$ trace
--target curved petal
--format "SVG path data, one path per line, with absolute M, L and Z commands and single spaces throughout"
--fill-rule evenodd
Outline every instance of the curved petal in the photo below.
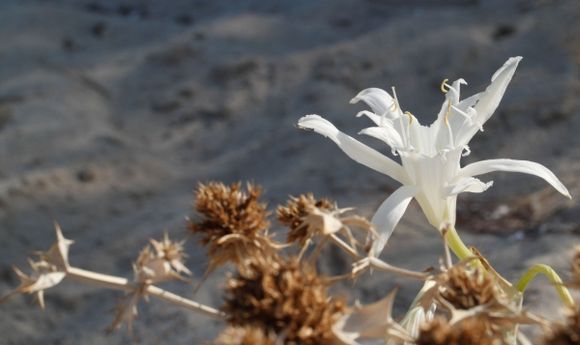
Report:
M 467 85 L 467 82 L 463 79 L 461 78 L 454 81 L 448 91 L 446 96 L 450 98 L 452 102 L 453 105 L 457 105 L 459 103 L 460 95 L 460 91 L 461 85 Z
M 476 122 L 483 124 L 489 119 L 499 104 L 508 85 L 511 80 L 522 57 L 521 56 L 509 58 L 502 67 L 495 72 L 491 79 L 492 83 L 488 86 L 484 92 L 480 94 L 477 104 L 474 107 L 477 112 L 477 117 Z
M 333 141 L 352 159 L 374 170 L 389 176 L 399 182 L 404 184 L 407 180 L 404 169 L 396 162 L 382 154 L 351 137 L 341 132 L 330 122 L 317 115 L 307 115 L 298 120 L 298 127 L 305 129 L 310 129 L 318 133 L 327 137 Z
M 379 127 L 370 127 L 362 130 L 358 133 L 370 136 L 380 140 L 384 142 L 388 145 L 394 150 L 398 150 L 403 149 L 404 145 L 403 141 L 400 135 L 396 129 L 392 125 L 390 120 L 385 119 L 383 126 Z
M 374 241 L 369 255 L 375 256 L 379 256 L 391 235 L 395 227 L 401 219 L 411 200 L 418 192 L 414 186 L 401 186 L 382 203 L 371 220 L 377 231 L 380 237 Z
M 529 174 L 537 176 L 543 179 L 555 188 L 559 192 L 570 199 L 571 197 L 570 193 L 560 180 L 546 167 L 538 163 L 524 160 L 502 159 L 493 159 L 476 162 L 466 166 L 460 170 L 460 175 L 464 177 L 471 177 L 495 171 L 517 172 Z
M 512 57 L 506 61 L 502 67 L 495 72 L 491 79 L 491 84 L 482 92 L 478 93 L 459 102 L 454 108 L 455 113 L 460 116 L 467 115 L 462 117 L 455 116 L 451 118 L 451 122 L 455 139 L 456 146 L 465 146 L 479 130 L 483 131 L 483 125 L 492 115 L 497 108 L 509 83 L 510 82 L 522 57 Z
M 477 193 L 481 193 L 485 191 L 493 185 L 493 181 L 485 183 L 480 180 L 476 178 L 470 177 L 462 177 L 456 184 L 446 187 L 445 192 L 446 196 L 454 196 L 460 193 L 464 192 Z
M 362 100 L 368 105 L 369 105 L 375 114 L 379 115 L 385 115 L 391 119 L 397 118 L 399 115 L 394 111 L 394 101 L 392 96 L 385 91 L 381 89 L 377 88 L 368 88 L 363 90 L 353 98 L 349 101 L 352 105 Z
M 356 114 L 356 117 L 366 116 L 378 126 L 381 126 L 384 121 L 383 117 L 367 110 L 363 110 Z

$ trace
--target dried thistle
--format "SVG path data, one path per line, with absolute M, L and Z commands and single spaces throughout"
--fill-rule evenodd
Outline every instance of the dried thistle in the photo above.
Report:
M 44 296 L 44 290 L 58 285 L 66 276 L 69 268 L 68 255 L 69 248 L 73 241 L 65 238 L 59 225 L 55 223 L 55 228 L 57 241 L 51 247 L 47 252 L 37 252 L 38 260 L 27 259 L 32 270 L 29 276 L 16 267 L 13 268 L 21 282 L 19 287 L 9 293 L 0 299 L 0 303 L 2 303 L 14 295 L 19 293 L 34 294 L 37 302 L 42 309 L 45 309 Z
M 230 326 L 221 333 L 211 345 L 276 345 L 280 344 L 276 340 L 276 336 L 261 328 L 251 326 L 235 327 Z
M 455 265 L 448 269 L 440 278 L 439 293 L 441 298 L 452 304 L 457 309 L 470 309 L 477 306 L 486 305 L 494 303 L 500 303 L 501 293 L 496 280 L 492 275 L 483 271 L 480 267 L 473 268 L 469 268 L 464 265 Z
M 281 259 L 256 260 L 251 265 L 251 273 L 240 271 L 235 277 L 230 277 L 227 283 L 225 303 L 222 309 L 226 314 L 230 324 L 238 326 L 252 325 L 275 333 L 284 337 L 284 344 L 318 345 L 331 344 L 334 338 L 331 329 L 336 320 L 345 312 L 346 306 L 342 299 L 329 297 L 327 291 L 327 285 L 312 267 L 301 263 L 295 258 Z
M 421 326 L 419 335 L 415 342 L 416 345 L 501 345 L 506 344 L 501 335 L 489 330 L 487 323 L 477 318 L 469 318 L 454 324 L 450 324 L 444 317 L 437 317 L 431 321 Z
M 345 216 L 344 214 L 353 209 L 349 208 L 340 209 L 328 199 L 315 199 L 311 193 L 297 197 L 291 197 L 285 206 L 279 206 L 277 210 L 277 216 L 279 221 L 289 228 L 287 243 L 296 243 L 304 249 L 315 236 L 328 237 L 336 244 L 352 256 L 358 259 L 358 254 L 356 248 L 356 241 L 353 236 L 350 227 L 353 226 L 366 231 L 368 235 L 375 234 L 374 228 L 370 222 L 363 217 L 355 216 Z M 336 235 L 340 232 L 344 233 L 351 245 L 346 243 Z
M 123 323 L 127 324 L 128 332 L 132 332 L 133 321 L 138 315 L 137 305 L 141 299 L 148 300 L 147 295 L 147 289 L 150 285 L 172 280 L 186 280 L 183 274 L 190 275 L 191 273 L 184 264 L 184 260 L 186 256 L 183 250 L 184 241 L 178 242 L 170 240 L 166 232 L 162 240 L 158 240 L 150 239 L 149 244 L 144 247 L 133 265 L 134 275 L 134 283 L 131 288 L 123 298 L 121 298 L 117 305 L 113 321 L 107 330 L 111 332 L 121 327 Z
M 184 242 L 179 242 L 171 241 L 165 232 L 163 239 L 159 241 L 151 239 L 149 245 L 145 246 L 139 255 L 137 260 L 134 265 L 135 279 L 138 282 L 152 284 L 164 281 L 177 279 L 180 280 L 185 280 L 183 274 L 187 275 L 191 274 L 190 270 L 183 264 L 186 257 L 183 246 Z
M 530 313 L 521 310 L 521 293 L 498 277 L 494 270 L 486 271 L 479 266 L 472 265 L 474 258 L 470 258 L 444 269 L 442 273 L 431 278 L 426 282 L 431 286 L 422 294 L 417 303 L 426 310 L 435 303 L 443 307 L 439 313 L 440 317 L 445 315 L 446 324 L 450 326 L 446 328 L 439 324 L 434 330 L 461 331 L 461 335 L 469 329 L 473 328 L 482 334 L 482 340 L 487 338 L 494 344 L 514 343 L 518 324 L 544 324 L 543 320 Z M 450 341 L 456 338 L 441 338 Z M 479 329 L 473 325 L 478 324 Z M 428 339 L 426 334 L 423 339 Z M 482 266 L 486 267 L 487 263 Z
M 126 324 L 128 332 L 131 334 L 133 330 L 133 324 L 135 319 L 138 315 L 138 303 L 142 298 L 148 301 L 147 295 L 145 293 L 146 284 L 136 285 L 135 289 L 127 293 L 124 297 L 119 299 L 115 309 L 115 315 L 112 322 L 106 329 L 107 333 L 111 333 L 120 328 L 122 324 Z
M 575 252 L 571 263 L 572 280 L 569 284 L 565 284 L 572 288 L 579 289 L 580 289 L 580 246 L 579 246 L 575 248 Z
M 356 305 L 354 309 L 345 314 L 333 325 L 332 329 L 340 344 L 345 345 L 360 345 L 359 341 L 370 341 L 384 340 L 388 339 L 394 341 L 412 341 L 412 338 L 401 325 L 394 321 L 391 315 L 396 292 L 395 289 L 384 298 L 374 303 L 364 306 Z
M 567 323 L 562 325 L 555 326 L 549 334 L 543 340 L 542 344 L 547 345 L 576 345 L 580 344 L 580 308 L 576 307 L 575 309 L 568 309 Z
M 208 184 L 200 184 L 197 190 L 195 208 L 203 217 L 201 221 L 188 223 L 190 231 L 201 236 L 200 242 L 207 247 L 210 259 L 209 270 L 210 271 L 228 262 L 232 262 L 240 268 L 245 267 L 252 258 L 272 254 L 274 246 L 266 231 L 270 225 L 265 204 L 258 201 L 262 190 L 253 184 L 247 184 L 247 191 L 242 190 L 240 183 L 234 183 L 228 187 L 221 183 L 212 182 Z
M 301 246 L 305 245 L 307 240 L 313 236 L 312 226 L 304 219 L 317 210 L 320 212 L 330 212 L 336 208 L 329 199 L 324 198 L 316 200 L 310 192 L 308 194 L 290 198 L 285 206 L 279 206 L 276 211 L 278 220 L 290 229 L 287 239 L 287 243 L 297 243 Z

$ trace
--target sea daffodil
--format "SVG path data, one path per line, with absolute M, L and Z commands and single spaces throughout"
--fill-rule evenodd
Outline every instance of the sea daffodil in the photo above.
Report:
M 331 139 L 352 159 L 372 169 L 389 176 L 403 185 L 388 197 L 379 207 L 372 220 L 380 235 L 373 245 L 371 255 L 379 255 L 411 200 L 416 199 L 431 225 L 440 230 L 445 228 L 454 230 L 457 195 L 462 192 L 481 193 L 491 186 L 492 182 L 485 183 L 474 177 L 494 171 L 520 172 L 535 175 L 545 180 L 563 195 L 570 197 L 568 190 L 550 170 L 538 163 L 523 160 L 499 159 L 484 160 L 460 167 L 460 158 L 469 153 L 468 143 L 495 111 L 522 57 L 512 57 L 492 76 L 490 85 L 483 91 L 460 101 L 460 87 L 467 83 L 461 78 L 449 85 L 445 79 L 441 86 L 446 98 L 436 119 L 430 126 L 423 126 L 412 114 L 401 109 L 394 90 L 392 95 L 378 88 L 364 89 L 349 103 L 366 102 L 373 111 L 362 111 L 356 116 L 367 116 L 375 125 L 359 132 L 381 140 L 391 147 L 392 153 L 401 157 L 401 164 L 338 130 L 332 123 L 317 115 L 306 115 L 298 121 L 299 128 L 312 130 Z

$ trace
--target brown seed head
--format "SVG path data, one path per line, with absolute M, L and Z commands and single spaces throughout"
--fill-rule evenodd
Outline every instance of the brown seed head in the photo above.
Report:
M 232 327 L 230 326 L 223 331 L 211 345 L 276 345 L 276 338 L 273 334 L 269 334 L 261 328 L 251 326 L 237 327 Z
M 302 247 L 312 235 L 311 230 L 303 219 L 315 209 L 329 211 L 335 208 L 330 200 L 324 198 L 316 200 L 310 192 L 308 194 L 297 197 L 291 197 L 285 206 L 279 206 L 277 210 L 277 217 L 279 221 L 290 229 L 287 239 L 287 243 L 297 243 Z
M 574 256 L 571 263 L 572 281 L 572 282 L 568 285 L 573 288 L 580 289 L 580 246 L 575 248 L 575 251 Z
M 210 270 L 222 265 L 227 262 L 232 262 L 238 265 L 245 265 L 246 261 L 252 257 L 263 256 L 271 251 L 271 242 L 266 232 L 270 225 L 265 204 L 258 201 L 262 190 L 254 185 L 248 183 L 246 192 L 241 188 L 241 184 L 237 183 L 227 186 L 221 183 L 212 182 L 208 184 L 200 184 L 197 190 L 195 208 L 203 217 L 201 221 L 188 223 L 190 231 L 201 236 L 200 242 L 208 248 L 208 254 L 211 258 Z
M 500 297 L 500 291 L 497 283 L 493 276 L 485 272 L 478 268 L 474 269 L 469 268 L 464 265 L 455 265 L 450 268 L 443 275 L 443 280 L 439 288 L 439 293 L 442 298 L 453 305 L 457 309 L 461 309 L 466 310 L 474 307 L 491 303 L 497 302 Z
M 573 310 L 569 310 L 568 313 L 567 323 L 565 325 L 561 325 L 554 327 L 552 331 L 549 335 L 545 337 L 542 344 L 547 345 L 576 345 L 580 344 L 580 308 L 577 307 Z
M 312 267 L 301 264 L 294 258 L 290 259 L 279 259 L 252 263 L 252 274 L 239 272 L 235 277 L 229 278 L 226 289 L 226 300 L 223 309 L 228 316 L 229 323 L 233 325 L 251 325 L 271 331 L 284 336 L 284 344 L 319 345 L 330 344 L 333 338 L 331 328 L 334 323 L 346 309 L 345 302 L 341 299 L 328 297 L 327 286 Z
M 437 317 L 430 322 L 422 326 L 418 337 L 415 343 L 417 345 L 502 345 L 506 343 L 502 340 L 501 335 L 491 332 L 486 322 L 476 317 L 469 318 L 453 325 L 449 324 L 445 318 L 441 317 Z
M 178 242 L 170 240 L 166 232 L 162 240 L 157 240 L 151 239 L 149 244 L 143 248 L 133 266 L 135 275 L 135 280 L 141 283 L 145 283 L 152 284 L 174 279 L 183 280 L 186 278 L 182 275 L 190 275 L 191 273 L 184 263 L 186 256 L 184 252 L 183 241 Z

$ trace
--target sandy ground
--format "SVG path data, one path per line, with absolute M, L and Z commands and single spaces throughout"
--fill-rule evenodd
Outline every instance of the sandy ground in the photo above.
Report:
M 52 221 L 58 220 L 68 237 L 75 240 L 70 259 L 76 266 L 129 277 L 132 261 L 150 236 L 159 236 L 165 228 L 175 237 L 186 237 L 184 216 L 191 215 L 192 190 L 200 180 L 253 181 L 265 187 L 265 196 L 271 205 L 284 201 L 287 195 L 310 191 L 336 199 L 341 206 L 354 206 L 368 216 L 397 185 L 391 180 L 348 159 L 329 140 L 295 129 L 296 119 L 307 113 L 320 113 L 352 135 L 368 124 L 352 115 L 363 108 L 347 103 L 362 88 L 396 86 L 401 104 L 424 122 L 432 121 L 443 99 L 438 87 L 442 79 L 464 77 L 470 84 L 465 90 L 468 95 L 483 89 L 493 72 L 510 56 L 525 56 L 499 110 L 471 144 L 472 153 L 464 162 L 496 157 L 536 160 L 557 172 L 575 197 L 570 203 L 550 192 L 538 178 L 524 175 L 492 174 L 496 185 L 485 194 L 460 198 L 460 230 L 469 244 L 476 244 L 502 273 L 513 280 L 532 263 L 545 262 L 565 271 L 571 248 L 580 242 L 580 135 L 580 6 L 577 1 L 493 1 L 489 0 L 417 1 L 411 6 L 404 1 L 242 1 L 95 1 L 58 0 L 47 1 L 4 0 L 0 2 L 0 257 L 0 295 L 18 284 L 10 264 L 24 265 L 27 253 L 48 247 L 53 239 Z M 65 283 L 47 293 L 47 311 L 41 312 L 24 296 L 0 306 L 0 344 L 126 344 L 131 340 L 124 331 L 108 336 L 102 331 L 110 323 L 117 293 Z M 213 338 L 221 325 L 183 310 L 154 301 L 142 306 L 133 341 L 142 344 L 199 344 Z M 424 268 L 436 263 L 442 248 L 436 235 L 413 203 L 384 253 L 384 259 L 409 268 Z M 395 284 L 417 286 L 402 279 L 377 274 L 358 281 L 353 295 L 366 302 L 380 298 Z M 555 317 L 560 309 L 556 295 L 541 279 L 531 287 L 526 306 Z M 215 273 L 195 296 L 197 300 L 219 307 L 222 276 Z M 189 262 L 199 280 L 208 260 L 192 238 L 188 241 Z M 344 272 L 350 263 L 335 251 L 327 251 L 322 264 L 327 272 Z M 396 306 L 399 314 L 412 299 L 413 290 L 402 291 Z M 170 286 L 171 290 L 190 296 L 191 286 Z

